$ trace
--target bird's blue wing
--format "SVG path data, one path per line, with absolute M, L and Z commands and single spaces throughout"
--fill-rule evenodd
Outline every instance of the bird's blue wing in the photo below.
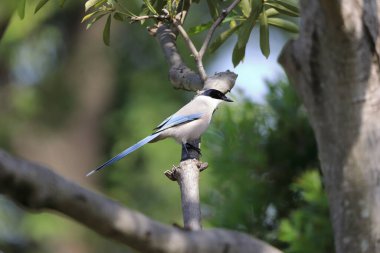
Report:
M 156 127 L 152 130 L 158 130 L 159 129 L 167 123 L 173 116 L 174 115 L 172 115 L 168 117 Z
M 163 131 L 167 129 L 175 126 L 193 121 L 199 119 L 200 117 L 201 119 L 202 113 L 195 113 L 197 114 L 183 115 L 178 115 L 172 116 L 168 118 L 156 128 L 156 132 L 154 133 L 158 133 Z
M 134 145 L 126 149 L 114 157 L 97 168 L 89 172 L 86 176 L 89 176 L 94 173 L 104 168 L 105 167 L 110 165 L 118 161 L 127 155 L 131 153 L 149 142 L 156 138 L 160 133 L 158 132 L 148 136 L 140 141 Z

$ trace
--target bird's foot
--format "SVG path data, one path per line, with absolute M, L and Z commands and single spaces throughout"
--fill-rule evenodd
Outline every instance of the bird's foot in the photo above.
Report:
M 201 150 L 200 148 L 193 145 L 189 143 L 186 143 L 185 146 L 185 148 L 188 154 L 188 149 L 192 149 L 196 151 L 201 157 L 202 153 L 201 155 Z

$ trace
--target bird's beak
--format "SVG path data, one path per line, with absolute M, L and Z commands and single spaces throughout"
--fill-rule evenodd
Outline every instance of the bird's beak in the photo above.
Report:
M 226 101 L 227 102 L 235 102 L 233 100 L 224 95 L 222 98 L 222 100 Z

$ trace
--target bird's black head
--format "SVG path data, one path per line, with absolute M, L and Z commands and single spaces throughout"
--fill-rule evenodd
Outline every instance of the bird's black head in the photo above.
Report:
M 225 95 L 225 94 L 218 90 L 214 89 L 209 89 L 205 91 L 200 95 L 210 96 L 209 97 L 216 99 L 223 100 L 229 102 L 233 102 L 233 100 L 232 100 L 226 96 Z

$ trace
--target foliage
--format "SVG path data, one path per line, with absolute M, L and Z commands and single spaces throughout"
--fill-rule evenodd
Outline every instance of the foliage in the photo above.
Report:
M 306 169 L 318 167 L 316 144 L 304 110 L 293 89 L 286 82 L 268 83 L 269 92 L 266 99 L 267 105 L 254 104 L 247 100 L 236 108 L 225 107 L 216 118 L 212 128 L 204 139 L 207 155 L 206 159 L 211 164 L 209 171 L 212 183 L 207 194 L 202 195 L 207 204 L 204 208 L 211 225 L 246 231 L 271 242 L 281 248 L 286 248 L 287 244 L 295 245 L 296 238 L 286 240 L 287 232 L 292 232 L 302 234 L 305 227 L 317 228 L 316 223 L 321 223 L 322 229 L 309 229 L 304 239 L 299 241 L 295 247 L 305 250 L 306 239 L 319 238 L 324 242 L 317 245 L 313 244 L 316 252 L 329 252 L 323 250 L 328 249 L 332 252 L 332 235 L 329 225 L 328 210 L 321 186 L 320 178 L 315 176 L 318 171 L 309 172 L 315 177 L 310 177 L 306 174 L 301 177 Z M 293 230 L 284 230 L 286 224 L 290 224 Z M 300 215 L 303 219 L 301 224 L 296 222 Z M 312 214 L 313 218 L 307 219 Z M 313 207 L 318 204 L 318 208 Z
M 299 194 L 302 201 L 299 208 L 294 210 L 290 213 L 289 218 L 285 218 L 280 221 L 278 232 L 279 240 L 285 242 L 289 245 L 285 251 L 289 253 L 300 253 L 307 252 L 311 253 L 328 252 L 333 252 L 333 236 L 331 224 L 327 218 L 329 214 L 327 199 L 324 191 L 322 187 L 321 178 L 317 170 L 304 172 L 291 186 L 291 189 L 297 194 Z
M 227 28 L 215 40 L 211 47 L 213 52 L 219 47 L 230 37 L 234 34 L 238 35 L 238 40 L 233 51 L 232 60 L 235 67 L 244 59 L 246 47 L 252 31 L 256 23 L 260 23 L 260 50 L 267 59 L 270 53 L 269 32 L 269 26 L 275 26 L 288 32 L 294 33 L 298 32 L 297 24 L 288 18 L 299 16 L 298 0 L 242 0 L 237 9 L 233 11 L 223 23 Z M 124 1 L 120 0 L 88 0 L 85 5 L 85 9 L 88 14 L 83 17 L 82 22 L 88 21 L 88 28 L 101 18 L 107 15 L 107 21 L 104 28 L 103 39 L 105 44 L 109 45 L 110 36 L 111 16 L 115 19 L 121 21 L 131 20 L 133 22 L 140 19 L 142 25 L 146 19 L 151 19 L 157 21 L 171 23 L 175 22 L 185 7 L 185 1 L 173 0 L 166 1 L 160 0 L 144 0 L 138 14 Z M 220 1 L 214 1 L 208 0 L 207 3 L 209 9 L 211 20 L 204 24 L 199 24 L 189 29 L 189 33 L 196 34 L 211 28 L 213 21 L 219 17 L 224 7 L 232 2 L 223 3 Z

